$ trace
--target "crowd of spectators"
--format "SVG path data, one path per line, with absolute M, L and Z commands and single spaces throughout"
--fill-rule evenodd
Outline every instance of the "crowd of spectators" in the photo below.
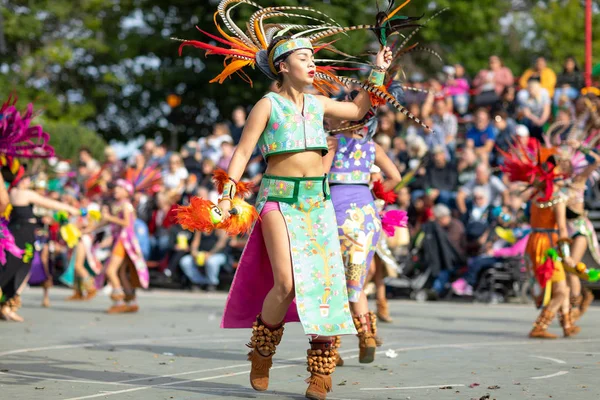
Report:
M 410 75 L 407 85 L 418 90 L 405 90 L 403 104 L 432 129 L 427 130 L 386 106 L 378 111 L 378 129 L 375 139 L 395 162 L 402 173 L 416 171 L 414 178 L 401 192 L 396 207 L 408 210 L 411 237 L 416 237 L 427 225 L 436 224 L 458 256 L 437 273 L 431 291 L 432 297 L 441 296 L 451 288 L 457 294 L 469 294 L 477 282 L 477 273 L 499 255 L 498 250 L 515 244 L 527 230 L 526 205 L 519 187 L 506 182 L 498 168 L 503 158 L 500 150 L 509 151 L 513 141 L 520 141 L 524 147 L 532 149 L 536 140 L 543 140 L 543 133 L 554 120 L 574 126 L 586 118 L 585 98 L 598 102 L 596 97 L 582 95 L 583 78 L 575 60 L 569 57 L 558 74 L 548 67 L 543 57 L 537 58 L 530 69 L 519 71 L 520 79 L 495 55 L 489 58 L 488 67 L 480 71 L 471 79 L 461 65 L 445 66 L 442 74 L 425 80 L 421 74 Z M 86 148 L 81 148 L 79 160 L 69 163 L 59 162 L 52 172 L 60 179 L 69 176 L 68 184 L 49 186 L 42 177 L 35 181 L 39 190 L 55 192 L 57 196 L 77 195 L 90 177 L 99 172 L 117 177 L 126 167 L 139 168 L 150 165 L 162 170 L 163 183 L 154 196 L 136 195 L 135 203 L 139 219 L 149 233 L 148 240 L 140 238 L 151 270 L 151 285 L 175 285 L 207 290 L 225 289 L 233 273 L 244 243 L 244 238 L 229 238 L 219 231 L 209 235 L 183 231 L 171 218 L 177 204 L 187 204 L 191 196 L 198 195 L 216 202 L 218 196 L 211 180 L 212 173 L 217 167 L 226 169 L 241 135 L 248 110 L 241 106 L 233 111 L 230 120 L 215 125 L 210 136 L 188 141 L 178 152 L 171 151 L 163 144 L 148 139 L 139 152 L 127 160 L 118 160 L 110 147 L 106 148 L 103 164 L 94 159 Z M 257 151 L 248 164 L 245 178 L 259 184 L 266 165 Z M 497 227 L 514 233 L 507 239 Z

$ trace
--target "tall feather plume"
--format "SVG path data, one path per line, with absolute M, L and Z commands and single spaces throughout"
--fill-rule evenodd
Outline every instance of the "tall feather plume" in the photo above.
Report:
M 395 108 L 407 117 L 420 125 L 425 129 L 431 132 L 431 128 L 425 124 L 418 118 L 407 109 L 400 104 L 394 97 L 389 94 L 382 91 L 369 83 L 362 82 L 353 78 L 338 76 L 337 79 L 345 85 L 356 85 L 367 91 L 367 92 L 376 96 L 384 100 Z M 328 79 L 330 78 L 324 75 L 319 75 L 319 78 L 324 79 Z

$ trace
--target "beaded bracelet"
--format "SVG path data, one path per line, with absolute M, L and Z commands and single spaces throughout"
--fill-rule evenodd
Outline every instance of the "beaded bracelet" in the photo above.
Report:
M 382 86 L 385 78 L 385 71 L 383 71 L 373 68 L 375 69 L 372 69 L 368 79 L 369 83 L 370 83 L 377 87 Z

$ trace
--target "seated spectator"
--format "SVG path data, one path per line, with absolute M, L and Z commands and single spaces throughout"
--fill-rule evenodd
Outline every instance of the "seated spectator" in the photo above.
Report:
M 481 164 L 477 166 L 476 171 L 475 178 L 467 183 L 459 189 L 456 199 L 457 207 L 461 214 L 467 213 L 468 209 L 468 203 L 473 201 L 474 194 L 474 189 L 478 187 L 485 191 L 486 205 L 499 206 L 508 199 L 509 191 L 501 180 L 497 177 L 490 174 L 489 166 L 485 164 Z
M 233 144 L 236 146 L 238 145 L 241 138 L 242 133 L 246 120 L 247 115 L 246 114 L 246 110 L 241 106 L 237 106 L 233 111 L 231 117 L 231 121 L 229 124 L 229 128 L 231 136 L 233 140 Z
M 198 146 L 202 154 L 202 159 L 211 159 L 216 165 L 222 157 L 221 148 L 221 143 L 226 140 L 233 141 L 231 137 L 228 124 L 223 123 L 217 123 L 214 127 L 211 135 L 207 137 L 198 139 Z
M 169 230 L 175 223 L 173 216 L 177 205 L 172 192 L 161 192 L 156 195 L 157 209 L 152 212 L 151 218 L 148 224 L 148 228 L 151 235 L 150 241 L 151 251 L 151 260 L 155 261 L 159 261 L 163 259 L 169 250 L 170 236 Z
M 202 177 L 201 176 L 202 164 L 202 155 L 200 150 L 198 149 L 198 145 L 196 141 L 190 141 L 181 149 L 181 156 L 183 160 L 183 164 L 186 169 L 190 175 L 194 175 L 198 178 Z
M 227 243 L 229 239 L 225 231 L 221 230 L 215 230 L 209 234 L 199 232 L 195 232 L 190 246 L 190 253 L 182 257 L 179 264 L 181 269 L 194 286 L 204 286 L 206 291 L 215 291 L 219 283 L 219 276 L 221 269 L 229 264 L 229 259 L 226 250 Z M 205 275 L 201 274 L 198 268 L 203 266 L 205 270 Z
M 567 57 L 565 60 L 562 73 L 558 76 L 553 101 L 555 106 L 558 107 L 560 98 L 564 94 L 573 102 L 579 95 L 581 89 L 584 85 L 584 80 L 576 61 L 573 57 Z
M 169 165 L 167 170 L 163 172 L 162 178 L 165 189 L 174 193 L 181 194 L 183 193 L 185 186 L 186 179 L 188 178 L 189 174 L 183 163 L 181 156 L 177 153 L 172 153 L 169 159 Z
M 506 87 L 514 85 L 514 77 L 512 71 L 504 65 L 498 56 L 492 55 L 489 59 L 489 69 L 480 70 L 472 83 L 475 94 L 475 103 L 476 107 L 490 107 L 496 109 L 500 101 L 500 97 Z
M 496 136 L 495 143 L 496 147 L 504 151 L 509 151 L 511 144 L 513 143 L 516 130 L 516 123 L 513 119 L 509 117 L 505 111 L 498 111 L 495 115 L 493 121 L 494 126 L 496 129 Z M 496 165 L 500 165 L 502 163 L 499 155 L 496 153 L 494 158 Z
M 444 88 L 444 94 L 450 99 L 451 107 L 448 107 L 451 113 L 452 109 L 461 116 L 467 114 L 470 97 L 469 91 L 470 89 L 468 81 L 463 77 L 458 77 L 456 68 L 452 66 L 445 66 L 443 70 L 447 77 Z M 463 72 L 464 74 L 464 67 Z
M 542 140 L 543 127 L 548 120 L 551 114 L 551 101 L 547 90 L 543 88 L 538 80 L 532 79 L 527 82 L 527 88 L 520 91 L 517 96 L 518 109 L 517 114 L 517 120 L 522 124 L 527 126 L 532 137 L 538 140 Z
M 450 207 L 454 207 L 457 185 L 458 187 L 458 176 L 456 167 L 448 162 L 445 155 L 445 150 L 441 146 L 437 146 L 432 149 L 433 161 L 427 168 L 425 179 L 429 197 L 436 203 L 441 203 Z
M 480 108 L 475 113 L 474 125 L 466 132 L 466 147 L 474 149 L 475 153 L 482 162 L 487 162 L 494 147 L 496 134 L 494 126 L 490 122 L 489 114 L 486 109 Z
M 457 163 L 458 183 L 459 186 L 463 186 L 475 178 L 476 173 L 475 172 L 478 162 L 477 156 L 472 148 L 465 148 L 461 153 Z
M 524 149 L 531 155 L 535 155 L 537 150 L 538 144 L 537 139 L 531 138 L 529 133 L 529 129 L 524 125 L 518 124 L 515 130 L 517 140 L 520 146 Z
M 555 72 L 548 67 L 544 57 L 538 57 L 533 68 L 528 69 L 520 76 L 519 84 L 521 88 L 526 88 L 530 79 L 535 79 L 541 83 L 541 87 L 545 89 L 550 98 L 553 98 L 557 79 Z
M 419 137 L 423 139 L 428 149 L 432 149 L 437 146 L 441 147 L 444 151 L 445 157 L 450 160 L 450 154 L 446 145 L 446 141 L 445 134 L 443 131 L 443 127 L 436 125 L 431 117 L 427 117 L 422 121 L 432 129 L 427 129 L 421 128 L 418 133 Z
M 465 214 L 464 223 L 467 228 L 470 223 L 479 223 L 487 226 L 492 218 L 492 211 L 491 204 L 487 196 L 488 194 L 487 190 L 482 186 L 476 186 L 473 190 L 473 201 L 469 205 Z
M 423 226 L 423 231 L 426 235 L 423 241 L 423 263 L 431 268 L 434 281 L 430 292 L 429 297 L 433 299 L 440 297 L 445 293 L 447 285 L 457 269 L 461 267 L 464 262 L 464 251 L 466 243 L 466 239 L 464 227 L 462 223 L 452 217 L 449 208 L 442 204 L 438 204 L 433 209 L 434 220 Z
M 500 106 L 499 110 L 504 112 L 512 119 L 516 118 L 517 111 L 516 100 L 515 102 L 516 96 L 516 88 L 513 86 L 507 86 L 501 95 L 501 99 Z

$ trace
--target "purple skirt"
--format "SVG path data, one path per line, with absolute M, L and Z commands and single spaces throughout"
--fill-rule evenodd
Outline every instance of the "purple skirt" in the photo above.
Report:
M 371 192 L 368 186 L 362 185 L 355 185 L 344 184 L 331 186 L 331 198 L 335 210 L 342 253 L 346 274 L 347 289 L 350 302 L 358 302 L 381 232 L 381 221 Z

